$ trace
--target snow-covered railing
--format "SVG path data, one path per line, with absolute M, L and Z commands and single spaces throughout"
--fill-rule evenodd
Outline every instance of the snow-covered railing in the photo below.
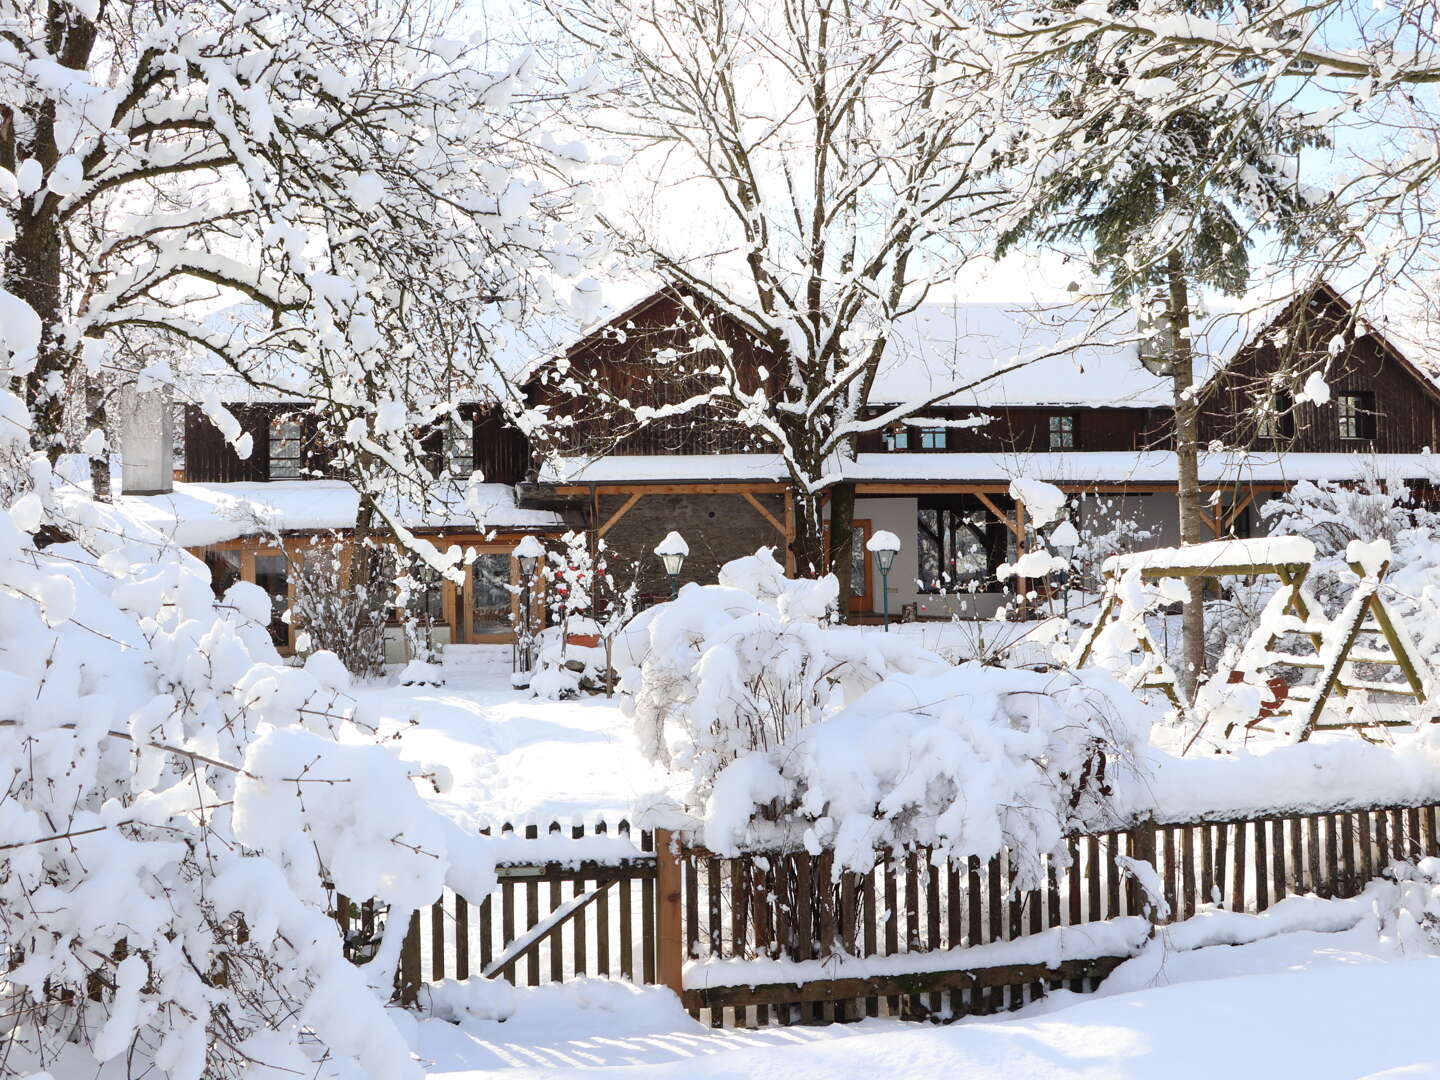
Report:
M 1177 547 L 1151 549 L 1107 557 L 1102 564 L 1102 572 L 1107 576 L 1118 576 L 1137 568 L 1144 575 L 1174 575 L 1192 572 L 1211 575 L 1254 572 L 1253 568 L 1302 565 L 1308 568 L 1315 559 L 1314 545 L 1308 538 L 1297 536 L 1275 536 L 1249 539 L 1234 539 Z

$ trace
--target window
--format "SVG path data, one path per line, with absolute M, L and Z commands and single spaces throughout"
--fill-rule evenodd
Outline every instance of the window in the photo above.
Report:
M 1373 440 L 1376 436 L 1376 421 L 1375 400 L 1373 392 L 1365 391 L 1352 391 L 1338 394 L 1337 398 L 1340 438 L 1352 440 Z
M 1056 415 L 1049 418 L 1049 438 L 1048 442 L 1050 450 L 1073 449 L 1075 445 L 1074 438 L 1074 417 L 1070 415 Z
M 960 507 L 922 504 L 918 510 L 917 529 L 920 590 L 926 594 L 982 585 L 990 577 L 989 535 L 990 521 L 982 511 L 969 511 Z
M 438 571 L 425 564 L 419 564 L 413 567 L 408 584 L 408 595 L 404 603 L 405 615 L 429 624 L 441 624 L 445 623 L 444 600 L 444 582 Z
M 302 455 L 302 426 L 297 420 L 278 417 L 271 421 L 269 429 L 269 479 L 295 479 L 301 477 Z
M 1294 424 L 1292 412 L 1293 400 L 1289 393 L 1282 391 L 1272 395 L 1269 410 L 1260 417 L 1257 434 L 1263 438 L 1276 439 L 1288 439 L 1294 436 Z
M 900 428 L 895 430 L 885 432 L 883 437 L 885 450 L 890 452 L 897 451 L 905 451 L 909 449 L 910 437 L 909 429 Z
M 467 479 L 474 472 L 474 442 L 471 422 L 467 418 L 450 423 L 446 429 L 444 468 L 453 477 Z
M 283 647 L 289 645 L 289 627 L 285 617 L 289 607 L 289 564 L 284 555 L 256 555 L 255 560 L 255 584 L 267 593 L 271 602 L 271 618 L 268 631 L 276 645 Z
M 947 433 L 944 427 L 928 427 L 920 429 L 920 445 L 922 450 L 945 450 L 947 445 Z
M 475 636 L 505 634 L 511 630 L 511 593 L 509 589 L 511 560 L 509 554 L 499 553 L 479 554 L 471 567 L 471 600 L 470 633 Z
M 240 552 L 226 549 L 207 549 L 204 554 L 204 561 L 210 572 L 212 589 L 216 598 L 221 599 L 231 586 L 242 579 L 242 565 Z

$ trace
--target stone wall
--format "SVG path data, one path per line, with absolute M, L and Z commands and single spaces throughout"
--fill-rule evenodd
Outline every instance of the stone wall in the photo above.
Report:
M 784 537 L 740 494 L 654 494 L 643 495 L 605 535 L 611 572 L 622 589 L 632 578 L 631 562 L 637 562 L 641 597 L 661 598 L 668 595 L 670 584 L 653 549 L 668 532 L 677 531 L 686 539 L 690 550 L 680 580 L 712 584 L 722 563 L 753 553 L 761 546 L 774 546 L 777 560 L 784 562 Z M 780 494 L 757 494 L 755 498 L 779 521 L 784 522 L 784 499 Z M 627 500 L 628 495 L 601 496 L 599 520 L 603 525 Z

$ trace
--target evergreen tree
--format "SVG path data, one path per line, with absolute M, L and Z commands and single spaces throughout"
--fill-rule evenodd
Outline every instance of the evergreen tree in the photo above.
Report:
M 1323 145 L 1323 136 L 1287 108 L 1236 101 L 1247 82 L 1245 65 L 1201 72 L 1164 64 L 1153 49 L 1110 49 L 1101 37 L 1054 56 L 1039 71 L 1037 105 L 1049 122 L 1033 125 L 1017 156 L 1033 177 L 999 239 L 1001 253 L 1024 240 L 1086 245 L 1096 270 L 1108 280 L 1110 300 L 1140 302 L 1148 308 L 1159 331 L 1141 346 L 1148 366 L 1171 375 L 1174 394 L 1174 447 L 1178 461 L 1178 514 L 1182 545 L 1202 542 L 1205 538 L 1198 460 L 1204 388 L 1199 385 L 1190 334 L 1194 291 L 1201 287 L 1239 296 L 1250 283 L 1250 252 L 1260 233 L 1268 231 L 1288 243 L 1309 206 L 1298 179 L 1298 155 L 1305 147 Z M 1188 700 L 1205 665 L 1202 582 L 1195 580 L 1184 613 L 1181 684 Z M 1160 111 L 1143 92 L 1147 82 L 1131 68 L 1142 56 L 1152 80 L 1172 104 Z M 1096 112 L 1095 88 L 1104 86 L 1110 107 Z M 1177 14 L 1204 15 L 1204 5 L 1182 4 Z M 1192 94 L 1171 95 L 1176 83 L 1188 80 Z

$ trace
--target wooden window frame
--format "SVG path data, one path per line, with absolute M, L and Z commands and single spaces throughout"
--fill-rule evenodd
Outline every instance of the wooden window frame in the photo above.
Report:
M 1338 438 L 1345 442 L 1373 442 L 1378 436 L 1376 398 L 1373 391 L 1357 390 L 1340 391 L 1336 396 Z M 1353 425 L 1354 434 L 1346 434 L 1347 423 Z
M 1074 413 L 1060 413 L 1047 416 L 1047 448 L 1052 451 L 1073 450 L 1077 448 L 1078 423 Z M 1069 440 L 1057 443 L 1057 436 Z

